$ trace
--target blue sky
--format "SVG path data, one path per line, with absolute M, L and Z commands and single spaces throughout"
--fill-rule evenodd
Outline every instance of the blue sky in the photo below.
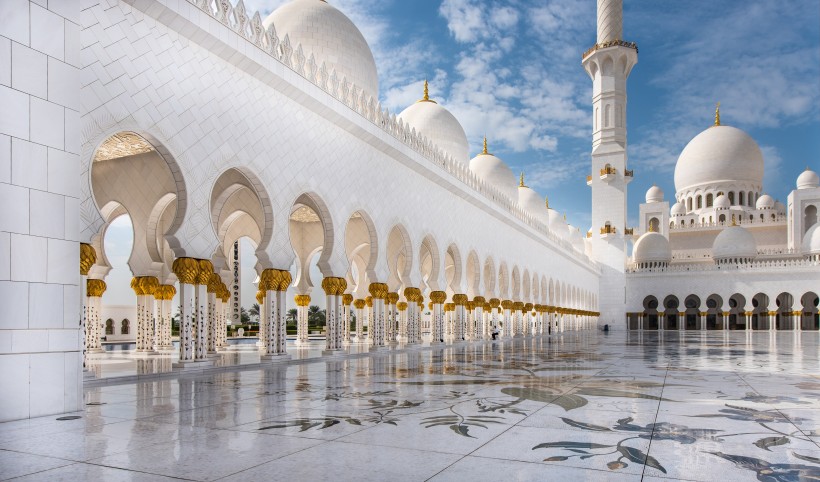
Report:
M 567 214 L 569 222 L 585 230 L 590 227 L 590 198 L 584 177 L 589 173 L 591 84 L 580 64 L 580 54 L 595 42 L 596 0 L 434 0 L 328 0 L 357 24 L 374 52 L 379 72 L 382 105 L 397 113 L 421 97 L 423 80 L 429 77 L 431 96 L 453 112 L 467 131 L 473 155 L 480 150 L 482 135 L 487 134 L 492 152 L 506 161 L 516 173 L 524 170 L 528 185 L 550 198 L 551 207 Z M 799 173 L 807 166 L 820 171 L 820 3 L 816 0 L 681 0 L 677 1 L 625 0 L 624 38 L 639 44 L 639 61 L 628 81 L 628 121 L 629 167 L 635 170 L 635 179 L 629 186 L 629 224 L 636 224 L 638 205 L 653 182 L 665 190 L 667 200 L 674 199 L 673 169 L 678 156 L 690 139 L 713 123 L 714 105 L 720 100 L 722 123 L 746 130 L 760 144 L 765 161 L 764 191 L 784 202 Z M 288 0 L 245 0 L 248 12 L 259 10 L 263 17 Z M 131 302 L 127 291 L 108 303 Z

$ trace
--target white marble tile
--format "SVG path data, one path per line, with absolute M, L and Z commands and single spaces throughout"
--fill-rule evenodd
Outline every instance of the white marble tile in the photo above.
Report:
M 0 220 L 0 229 L 6 232 L 12 233 L 29 234 L 29 189 L 11 184 L 0 183 L 0 202 L 5 206 L 15 206 L 15 209 L 10 209 L 6 210 Z
M 7 479 L 24 476 L 30 474 L 36 474 L 36 477 L 42 479 L 42 472 L 51 469 L 72 464 L 74 462 L 60 459 L 16 452 L 5 450 L 0 450 L 0 478 Z
M 30 137 L 31 141 L 50 147 L 60 149 L 64 149 L 65 145 L 64 107 L 58 104 L 54 103 L 31 96 L 30 103 Z
M 167 476 L 192 478 L 196 480 L 213 480 L 233 474 L 308 448 L 320 443 L 320 441 L 291 437 L 280 437 L 239 432 L 215 430 L 191 440 L 154 443 L 149 447 L 95 459 L 95 463 L 108 466 Z M 214 447 L 220 447 L 218 455 L 213 452 Z
M 0 26 L 0 35 L 7 37 L 28 46 L 29 40 L 29 28 L 30 24 L 29 17 L 29 9 L 28 0 L 8 0 L 0 3 L 0 18 L 6 19 Z
M 170 482 L 178 479 L 171 478 L 150 474 L 84 463 L 73 463 L 73 464 L 15 479 L 21 482 L 47 480 L 51 481 L 70 482 L 83 480 L 88 481 L 97 480 L 109 482 L 161 482 L 166 481 Z
M 39 329 L 56 328 L 62 328 L 62 294 L 63 290 L 61 285 L 40 283 L 28 283 L 28 305 L 29 328 Z
M 261 478 L 272 481 L 290 481 L 295 476 L 303 480 L 350 480 L 373 481 L 396 480 L 426 480 L 461 457 L 457 455 L 389 447 L 378 447 L 350 443 L 326 442 L 286 457 L 236 473 L 224 480 L 231 481 L 254 480 Z
M 29 142 L 15 137 L 12 140 L 12 182 L 17 185 L 40 190 L 47 190 L 47 147 L 43 145 L 33 142 Z M 26 127 L 26 138 L 28 138 L 28 127 Z M 28 112 L 28 105 L 26 109 Z
M 11 234 L 11 250 L 13 254 L 11 261 L 11 279 L 14 281 L 47 282 L 47 248 L 48 244 L 46 238 L 16 234 Z
M 52 57 L 62 60 L 64 59 L 64 19 L 60 16 L 44 8 L 35 5 L 31 5 L 31 47 L 40 51 Z
M 30 195 L 29 206 L 30 210 L 29 231 L 31 235 L 53 238 L 63 238 L 65 231 L 65 221 L 64 216 L 59 214 L 65 212 L 64 196 L 43 191 L 35 190 L 31 190 Z
M 11 86 L 15 89 L 45 99 L 47 95 L 48 64 L 46 55 L 36 50 L 28 48 L 24 45 L 14 42 L 12 45 L 12 57 Z
M 500 480 L 522 482 L 530 481 L 561 480 L 606 481 L 614 480 L 631 481 L 638 481 L 643 480 L 639 474 L 622 473 L 569 467 L 562 467 L 554 465 L 547 466 L 543 464 L 467 456 L 430 479 L 433 482 L 458 482 L 468 480 L 478 482 L 486 481 L 493 482 Z
M 4 308 L 4 315 L 0 317 L 0 329 L 4 330 L 19 329 L 24 329 L 28 328 L 28 324 L 29 302 L 28 304 L 29 283 L 20 282 L 0 281 L 0 303 Z

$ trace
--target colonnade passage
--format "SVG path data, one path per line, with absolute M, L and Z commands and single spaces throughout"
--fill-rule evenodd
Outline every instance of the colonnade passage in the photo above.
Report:
M 406 345 L 420 344 L 426 337 L 431 345 L 470 341 L 538 336 L 588 329 L 597 326 L 599 313 L 585 310 L 476 296 L 471 299 L 465 294 L 448 294 L 444 291 L 429 291 L 427 303 L 420 288 L 408 287 L 401 292 L 390 292 L 387 283 L 369 283 L 367 298 L 354 298 L 344 277 L 325 277 L 320 284 L 326 296 L 326 322 L 325 343 L 326 353 L 339 351 L 351 343 L 367 344 L 376 349 L 400 343 Z M 179 285 L 161 284 L 155 276 L 140 276 L 132 278 L 131 287 L 137 296 L 136 356 L 172 351 L 172 301 L 179 292 L 179 368 L 196 363 L 208 363 L 227 346 L 227 325 L 231 294 L 210 260 L 177 257 L 172 268 Z M 259 305 L 259 348 L 263 362 L 286 358 L 286 292 L 293 282 L 290 271 L 281 269 L 266 269 L 260 274 L 256 299 Z M 100 313 L 102 294 L 107 290 L 104 280 L 88 279 L 88 271 L 97 258 L 92 245 L 81 244 L 80 269 L 83 288 L 83 322 L 86 353 L 100 353 L 103 324 Z M 307 308 L 310 302 L 310 295 L 297 294 L 293 302 L 297 307 L 296 346 L 308 343 Z

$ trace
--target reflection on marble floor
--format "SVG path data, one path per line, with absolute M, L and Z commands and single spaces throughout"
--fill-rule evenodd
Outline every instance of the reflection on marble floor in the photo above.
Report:
M 231 371 L 85 389 L 87 408 L 76 420 L 57 421 L 52 417 L 0 424 L 0 479 L 36 480 L 162 480 L 167 477 L 195 480 L 501 480 L 594 480 L 631 479 L 803 481 L 820 479 L 820 350 L 817 333 L 687 333 L 659 334 L 581 332 L 541 338 L 374 354 L 363 357 L 270 366 L 267 370 Z

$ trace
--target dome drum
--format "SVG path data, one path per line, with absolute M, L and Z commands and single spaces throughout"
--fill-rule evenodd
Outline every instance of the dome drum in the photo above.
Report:
M 642 235 L 635 244 L 633 250 L 633 261 L 637 268 L 642 269 L 657 267 L 665 267 L 671 262 L 672 256 L 670 245 L 668 239 L 660 233 L 651 231 Z
M 752 234 L 747 230 L 740 226 L 730 226 L 719 233 L 713 242 L 712 251 L 712 256 L 716 265 L 749 263 L 757 257 L 757 247 L 756 242 Z

